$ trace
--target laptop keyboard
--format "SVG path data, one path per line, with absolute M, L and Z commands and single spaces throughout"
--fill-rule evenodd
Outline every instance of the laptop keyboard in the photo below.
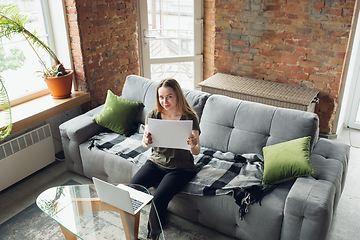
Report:
M 144 203 L 140 201 L 135 199 L 131 198 L 131 201 L 133 206 L 133 210 L 135 211 Z

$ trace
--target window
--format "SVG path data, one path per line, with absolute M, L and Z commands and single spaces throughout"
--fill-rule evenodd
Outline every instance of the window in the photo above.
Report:
M 44 80 L 37 71 L 41 71 L 44 67 L 29 44 L 22 35 L 17 34 L 10 40 L 4 38 L 0 47 L 0 52 L 2 56 L 0 58 L 2 62 L 0 63 L 3 67 L 0 68 L 0 73 L 4 80 L 6 89 L 8 93 L 10 100 L 14 100 L 35 92 L 42 90 L 47 89 L 46 84 Z M 0 0 L 1 4 L 15 4 L 20 8 L 21 12 L 29 17 L 29 21 L 25 27 L 31 31 L 36 31 L 38 37 L 47 44 L 49 44 L 44 18 L 43 5 L 41 0 Z M 43 50 L 39 49 L 38 52 L 41 59 L 46 66 L 51 66 L 51 59 Z
M 19 34 L 13 36 L 11 42 L 4 37 L 0 46 L 0 74 L 3 78 L 10 99 L 13 105 L 20 103 L 44 94 L 49 93 L 45 82 L 38 71 L 44 70 L 43 62 L 48 67 L 52 67 L 52 60 L 48 54 L 41 49 L 37 49 L 42 62 L 38 58 L 28 42 Z M 25 27 L 32 32 L 35 30 L 39 38 L 56 52 L 56 48 L 53 46 L 59 47 L 59 40 L 62 49 L 69 49 L 67 31 L 66 33 L 64 10 L 62 1 L 28 0 L 0 0 L 0 4 L 16 4 L 20 9 L 21 13 L 28 16 L 29 21 Z M 63 51 L 64 53 L 57 54 L 60 60 L 64 63 L 65 67 L 69 68 L 70 56 L 69 52 Z M 57 29 L 57 32 L 52 35 L 51 26 Z M 53 43 L 51 39 L 60 39 Z M 53 22 L 50 22 L 50 14 Z
M 197 88 L 199 83 L 202 79 L 202 74 L 203 70 L 202 65 L 202 6 L 203 1 L 199 0 L 146 0 L 140 1 L 139 10 L 140 8 L 139 28 L 140 50 L 142 71 L 142 75 L 155 81 L 169 77 L 175 78 L 183 88 L 192 89 Z

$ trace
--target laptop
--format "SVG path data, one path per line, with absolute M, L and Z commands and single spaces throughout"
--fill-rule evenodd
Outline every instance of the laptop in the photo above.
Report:
M 123 184 L 120 184 L 116 186 L 100 179 L 93 177 L 93 181 L 100 200 L 111 205 L 120 209 L 133 215 L 137 214 L 150 200 L 152 200 L 153 196 L 130 187 Z

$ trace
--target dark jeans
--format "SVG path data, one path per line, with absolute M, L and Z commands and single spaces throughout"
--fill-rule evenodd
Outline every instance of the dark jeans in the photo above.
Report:
M 173 196 L 180 192 L 184 187 L 195 175 L 195 171 L 187 171 L 176 169 L 163 169 L 151 161 L 149 159 L 138 171 L 133 177 L 130 182 L 132 184 L 139 184 L 147 188 L 156 187 L 156 190 L 154 194 L 153 203 L 150 211 L 148 227 L 152 236 L 155 236 L 161 233 L 161 229 L 158 222 L 157 213 L 162 224 L 166 223 L 165 222 L 165 217 L 168 204 L 171 200 Z M 156 210 L 153 208 L 155 203 Z

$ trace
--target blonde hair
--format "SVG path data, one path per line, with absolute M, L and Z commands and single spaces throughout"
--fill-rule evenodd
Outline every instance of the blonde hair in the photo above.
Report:
M 156 92 L 156 108 L 158 112 L 163 112 L 161 111 L 165 109 L 161 106 L 159 99 L 159 94 L 158 92 L 159 88 L 164 87 L 169 87 L 173 89 L 176 95 L 177 103 L 177 108 L 179 112 L 183 115 L 186 115 L 191 114 L 197 117 L 198 117 L 196 113 L 190 106 L 185 97 L 181 88 L 179 84 L 175 79 L 171 78 L 167 78 L 160 81 L 157 87 Z

